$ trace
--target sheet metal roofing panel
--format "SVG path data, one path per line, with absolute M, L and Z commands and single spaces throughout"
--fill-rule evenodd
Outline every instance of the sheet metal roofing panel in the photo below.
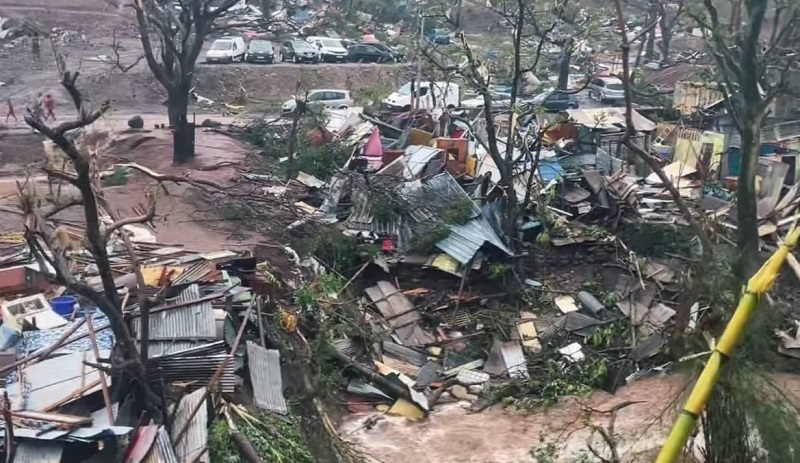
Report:
M 141 463 L 180 463 L 176 455 L 169 436 L 164 427 L 162 425 L 159 430 L 155 440 L 146 458 Z
M 254 396 L 254 404 L 260 408 L 284 415 L 289 411 L 283 394 L 282 376 L 280 362 L 280 354 L 278 350 L 266 349 L 248 340 L 247 345 L 248 364 Z
M 172 441 L 176 439 L 179 432 L 189 423 L 188 429 L 175 447 L 175 453 L 180 462 L 194 462 L 209 463 L 208 452 L 204 451 L 207 445 L 208 437 L 208 411 L 206 406 L 200 406 L 198 411 L 190 422 L 190 415 L 199 403 L 204 400 L 205 388 L 201 388 L 194 392 L 185 396 L 180 402 L 176 411 L 174 424 L 172 428 Z
M 208 341 L 187 341 L 177 340 L 175 341 L 150 341 L 148 351 L 148 358 L 156 357 L 173 354 L 194 348 L 204 346 L 209 344 Z
M 149 322 L 150 326 L 149 336 L 151 341 L 193 340 L 202 339 L 214 340 L 216 336 L 215 320 L 211 301 L 193 304 L 180 308 L 151 314 Z M 202 298 L 198 284 L 193 284 L 188 287 L 177 297 L 169 301 L 169 305 L 188 303 Z M 140 339 L 140 328 L 139 324 L 140 318 L 137 318 L 133 326 L 136 338 Z
M 162 383 L 167 384 L 177 381 L 191 383 L 191 388 L 206 386 L 217 369 L 227 358 L 233 359 L 228 353 L 223 340 L 169 355 L 148 359 L 148 380 L 155 389 L 160 390 Z M 237 363 L 229 359 L 217 384 L 221 390 L 227 392 L 233 392 L 241 382 L 235 372 Z
M 442 152 L 440 149 L 422 145 L 411 145 L 406 148 L 404 157 L 407 168 L 412 173 L 412 178 L 416 178 L 420 176 L 429 162 Z
M 489 222 L 485 217 L 481 216 L 470 220 L 462 225 L 450 225 L 451 232 L 447 237 L 437 243 L 436 246 L 462 264 L 466 265 L 487 241 L 510 256 L 512 253 L 498 236 Z
M 34 440 L 22 439 L 18 439 L 15 456 L 13 461 L 16 463 L 59 463 L 61 460 L 65 444 L 60 442 L 46 442 Z
M 525 358 L 520 343 L 516 340 L 504 342 L 501 348 L 501 354 L 509 377 L 516 378 L 529 378 L 529 374 Z
M 51 406 L 69 398 L 80 391 L 79 397 L 101 390 L 99 372 L 95 369 L 84 365 L 83 361 L 96 362 L 94 354 L 89 352 L 81 352 L 48 359 L 36 364 L 31 365 L 23 369 L 19 380 L 6 386 L 13 409 L 42 411 Z M 99 355 L 103 358 L 107 358 L 111 355 L 109 350 L 101 350 Z M 111 378 L 106 376 L 107 385 L 111 383 Z M 82 390 L 93 383 L 95 386 Z

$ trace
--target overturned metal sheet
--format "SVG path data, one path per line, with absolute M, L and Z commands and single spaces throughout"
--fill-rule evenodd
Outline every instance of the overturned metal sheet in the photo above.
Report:
M 644 342 L 635 347 L 628 353 L 628 357 L 634 361 L 638 362 L 653 356 L 659 352 L 666 342 L 665 338 L 661 334 L 657 333 L 647 338 Z
M 210 301 L 187 305 L 183 307 L 164 311 L 151 314 L 149 321 L 149 340 L 154 341 L 197 340 L 214 340 L 216 336 L 216 327 L 212 305 Z M 198 284 L 192 284 L 177 297 L 169 301 L 167 305 L 188 303 L 202 299 Z M 133 329 L 136 339 L 141 339 L 140 318 L 136 318 L 133 324 Z
M 278 350 L 266 349 L 248 340 L 247 345 L 248 364 L 254 397 L 254 404 L 260 408 L 280 414 L 286 414 L 288 410 L 283 393 L 282 375 L 280 364 L 280 354 Z
M 61 442 L 44 441 L 24 439 L 18 439 L 15 456 L 13 461 L 16 463 L 60 463 L 64 449 L 65 444 Z
M 347 390 L 348 393 L 367 397 L 380 399 L 393 400 L 390 396 L 386 394 L 376 387 L 369 384 L 359 379 L 353 379 L 348 383 Z
M 490 243 L 502 251 L 509 255 L 513 254 L 502 241 L 486 218 L 481 216 L 472 219 L 462 225 L 450 225 L 451 232 L 447 237 L 437 243 L 436 246 L 462 264 L 466 265 L 475 255 L 485 243 Z
M 200 403 L 205 401 L 206 388 L 202 388 L 183 397 L 178 405 L 172 430 L 172 438 L 174 442 L 180 432 L 188 423 L 188 427 L 180 441 L 175 444 L 175 454 L 180 462 L 194 462 L 205 463 L 209 462 L 208 452 L 205 452 L 208 439 L 208 412 L 206 404 L 201 405 L 193 418 L 189 416 Z
M 177 382 L 189 383 L 190 390 L 206 386 L 216 371 L 225 359 L 229 359 L 216 386 L 225 392 L 233 392 L 240 383 L 239 377 L 235 374 L 236 366 L 232 356 L 228 354 L 224 341 L 219 341 L 190 349 L 166 355 L 148 359 L 148 382 L 157 390 L 161 390 L 162 386 Z
M 395 332 L 404 344 L 415 346 L 425 345 L 435 341 L 434 337 L 419 326 L 421 315 L 415 309 L 406 296 L 391 283 L 386 281 L 381 281 L 375 286 L 367 288 L 365 292 L 388 322 L 395 330 Z
M 565 331 L 566 325 L 566 316 L 554 318 L 538 318 L 534 321 L 538 334 L 538 338 L 543 342 L 549 341 L 557 335 Z
M 176 455 L 169 436 L 164 427 L 162 425 L 159 430 L 155 440 L 146 458 L 141 463 L 180 463 Z
M 438 363 L 433 361 L 429 361 L 419 369 L 416 375 L 416 387 L 426 387 L 440 378 L 443 372 L 442 366 Z
M 582 314 L 578 312 L 571 312 L 565 315 L 566 323 L 566 330 L 571 332 L 580 330 L 588 327 L 597 325 L 602 323 L 601 321 L 586 315 Z
M 506 342 L 502 345 L 501 352 L 506 368 L 509 377 L 516 378 L 529 378 L 529 374 L 527 366 L 527 362 L 520 344 L 518 340 L 514 340 Z
M 384 342 L 383 347 L 384 353 L 390 356 L 407 362 L 417 366 L 421 366 L 425 364 L 427 360 L 427 355 L 423 352 L 418 351 L 392 342 Z

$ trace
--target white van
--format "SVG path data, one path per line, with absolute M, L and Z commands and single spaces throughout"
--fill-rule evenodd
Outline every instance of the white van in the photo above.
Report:
M 243 37 L 224 37 L 214 41 L 209 49 L 206 53 L 205 58 L 206 63 L 212 63 L 216 62 L 223 63 L 231 63 L 235 61 L 243 61 L 246 53 L 246 46 Z
M 308 37 L 306 40 L 314 46 L 318 51 L 324 62 L 344 62 L 347 57 L 347 50 L 339 39 L 327 37 Z
M 412 87 L 411 83 L 407 83 L 382 102 L 392 111 L 406 111 L 410 110 L 412 106 L 416 104 L 416 95 L 419 94 L 419 109 L 447 108 L 448 109 L 458 107 L 460 103 L 460 90 L 459 85 L 453 83 L 441 82 L 420 82 L 416 84 L 415 90 L 412 94 Z

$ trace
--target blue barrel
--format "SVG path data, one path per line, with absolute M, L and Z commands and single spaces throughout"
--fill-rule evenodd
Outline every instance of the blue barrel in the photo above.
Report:
M 77 298 L 70 296 L 63 296 L 51 299 L 50 302 L 53 311 L 62 316 L 67 318 L 71 316 L 77 303 Z

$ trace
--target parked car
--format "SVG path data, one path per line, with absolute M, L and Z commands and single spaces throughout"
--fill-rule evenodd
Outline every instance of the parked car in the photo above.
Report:
M 460 106 L 460 85 L 450 82 L 424 82 L 417 82 L 413 91 L 411 83 L 407 83 L 391 94 L 387 98 L 382 101 L 382 105 L 390 111 L 410 111 L 412 104 L 419 104 L 418 108 L 430 109 L 435 108 L 450 109 Z
M 507 93 L 492 93 L 491 96 L 493 109 L 508 109 L 511 105 L 511 94 Z M 481 94 L 476 97 L 462 100 L 461 107 L 466 108 L 483 108 L 485 104 L 484 98 Z
M 589 94 L 590 98 L 601 102 L 618 101 L 624 99 L 624 86 L 622 81 L 615 77 L 593 77 L 588 86 Z
M 328 108 L 339 109 L 345 109 L 354 105 L 349 91 L 337 89 L 313 89 L 308 92 L 307 97 L 307 104 L 312 105 L 321 105 Z M 295 111 L 297 104 L 296 98 L 293 98 L 283 103 L 280 111 L 284 114 L 290 114 Z
M 324 62 L 345 62 L 347 55 L 347 49 L 342 44 L 340 40 L 328 37 L 309 37 L 307 40 L 316 47 Z
M 246 51 L 246 46 L 242 37 L 224 37 L 214 41 L 205 56 L 205 61 L 208 63 L 218 62 L 223 63 L 231 63 L 235 61 L 243 61 Z
M 280 52 L 272 42 L 264 40 L 251 40 L 248 44 L 245 56 L 245 61 L 251 63 L 263 63 L 272 64 L 277 61 L 281 61 Z
M 369 45 L 374 47 L 383 52 L 388 53 L 393 57 L 395 62 L 401 62 L 405 60 L 405 55 L 400 51 L 383 43 L 365 43 L 365 45 Z
M 394 57 L 390 52 L 383 51 L 371 44 L 353 44 L 347 50 L 347 61 L 352 62 L 379 63 L 396 62 Z
M 572 94 L 551 91 L 542 93 L 534 97 L 531 101 L 529 102 L 535 106 L 539 106 L 550 112 L 554 112 L 563 111 L 569 109 L 575 109 L 579 107 L 579 103 Z
M 431 29 L 426 35 L 426 39 L 430 42 L 436 44 L 450 44 L 450 32 L 446 29 Z
M 303 62 L 310 63 L 316 63 L 321 61 L 319 53 L 310 43 L 302 40 L 297 40 L 293 41 L 288 41 L 283 43 L 283 48 L 282 55 L 283 61 L 290 61 L 293 63 L 299 63 Z

